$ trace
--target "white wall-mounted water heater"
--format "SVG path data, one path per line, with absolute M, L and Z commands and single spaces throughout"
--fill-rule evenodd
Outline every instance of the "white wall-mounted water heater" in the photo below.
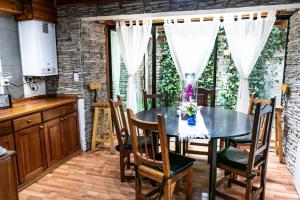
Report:
M 18 23 L 19 32 L 19 36 L 21 56 L 23 76 L 45 76 L 56 75 L 58 74 L 57 59 L 56 39 L 55 30 L 55 24 L 48 23 L 34 20 L 28 21 L 22 21 Z

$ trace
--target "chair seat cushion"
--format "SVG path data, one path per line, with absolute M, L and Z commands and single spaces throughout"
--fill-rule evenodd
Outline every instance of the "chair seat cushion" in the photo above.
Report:
M 129 135 L 128 140 L 126 144 L 124 144 L 124 148 L 128 150 L 131 150 L 132 149 L 131 138 Z M 120 151 L 122 145 L 119 144 L 115 146 L 115 149 L 118 151 Z M 140 138 L 140 143 L 141 141 L 142 146 L 145 146 L 144 141 L 144 137 L 140 136 L 142 137 L 138 137 Z M 147 145 L 150 145 L 151 143 L 150 139 L 148 136 L 146 143 L 147 141 Z
M 169 152 L 170 167 L 171 175 L 172 176 L 173 176 L 183 171 L 189 167 L 193 165 L 193 163 L 195 160 L 179 154 L 171 152 Z M 156 155 L 156 159 L 161 161 L 162 159 L 162 154 L 160 153 Z M 158 168 L 159 171 L 163 172 L 163 170 L 162 168 Z
M 244 144 L 251 143 L 252 138 L 252 134 L 248 134 L 243 136 L 231 138 L 229 141 L 233 143 L 237 143 L 236 144 L 240 143 Z
M 222 150 L 217 153 L 217 163 L 222 163 L 231 167 L 240 169 L 245 170 L 247 169 L 248 163 L 249 153 L 248 151 L 244 151 L 237 148 L 231 147 L 229 147 Z M 263 156 L 261 155 L 257 155 L 255 159 L 255 163 L 254 164 L 255 166 L 263 160 Z

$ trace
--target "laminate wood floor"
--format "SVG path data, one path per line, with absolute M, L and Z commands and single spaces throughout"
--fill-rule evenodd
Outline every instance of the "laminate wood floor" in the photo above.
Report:
M 119 179 L 119 159 L 118 154 L 111 156 L 109 149 L 102 148 L 94 153 L 89 152 L 80 154 L 42 178 L 19 193 L 20 200 L 37 200 L 41 199 L 50 200 L 56 199 L 65 200 L 106 200 L 110 199 L 119 200 L 117 199 L 127 200 L 134 199 L 135 195 L 134 185 L 134 181 L 121 183 Z M 269 164 L 267 178 L 266 199 L 269 200 L 298 200 L 299 198 L 293 185 L 293 180 L 291 175 L 284 164 L 280 164 L 276 155 L 272 151 L 269 156 Z M 209 167 L 207 164 L 206 157 L 199 156 L 194 166 L 193 185 L 193 199 L 202 200 L 208 199 L 208 177 Z M 225 190 L 232 195 L 242 199 L 245 190 L 235 185 L 229 189 L 224 185 L 219 188 Z M 185 199 L 183 193 L 175 192 L 173 199 Z M 133 170 L 128 170 L 128 174 L 134 174 Z M 223 172 L 219 171 L 218 175 L 220 178 Z

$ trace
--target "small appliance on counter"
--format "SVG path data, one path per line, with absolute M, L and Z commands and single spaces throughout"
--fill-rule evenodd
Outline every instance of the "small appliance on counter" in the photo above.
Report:
M 12 106 L 11 95 L 5 94 L 0 94 L 0 109 L 11 108 Z

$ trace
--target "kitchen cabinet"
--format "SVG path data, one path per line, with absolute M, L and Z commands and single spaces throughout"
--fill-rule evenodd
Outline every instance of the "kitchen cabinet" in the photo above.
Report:
M 63 124 L 63 128 L 64 138 L 66 138 L 68 139 L 64 141 L 65 146 L 67 147 L 64 152 L 68 155 L 79 149 L 80 149 L 79 137 L 79 133 L 78 126 L 79 128 L 78 119 L 78 115 L 77 113 L 73 113 L 64 117 Z
M 48 167 L 51 166 L 62 159 L 63 157 L 63 149 L 64 147 L 62 141 L 63 141 L 65 136 L 61 134 L 63 130 L 62 127 L 62 123 L 61 119 L 58 118 L 45 123 L 44 127 L 45 141 L 46 152 L 47 162 Z
M 10 135 L 7 135 L 0 137 L 0 146 L 1 146 L 6 149 L 9 150 L 15 150 L 14 141 L 13 134 L 8 134 Z
M 80 152 L 79 131 L 77 104 L 77 97 L 57 97 L 56 98 L 32 97 L 30 99 L 18 100 L 11 108 L 0 110 L 0 145 L 9 150 L 15 150 L 17 155 L 13 159 L 17 167 L 17 180 L 19 189 L 22 189 L 49 172 L 78 153 Z
M 23 0 L 23 13 L 16 16 L 17 20 L 31 20 L 33 19 L 47 22 L 56 23 L 57 21 L 57 16 L 55 0 Z
M 15 152 L 12 151 L 8 151 L 6 155 L 0 157 L 0 199 L 3 200 L 18 200 L 17 180 L 16 173 L 16 166 L 14 161 L 15 159 Z
M 43 156 L 43 142 L 42 144 L 43 138 L 43 127 L 39 125 L 31 127 L 15 132 L 15 138 L 17 157 L 18 169 L 20 182 L 21 184 L 26 181 L 34 177 L 38 174 L 44 171 L 45 167 L 45 164 Z
M 22 13 L 22 9 L 20 0 L 1 0 L 0 3 L 0 12 L 3 12 L 9 14 L 18 14 Z

